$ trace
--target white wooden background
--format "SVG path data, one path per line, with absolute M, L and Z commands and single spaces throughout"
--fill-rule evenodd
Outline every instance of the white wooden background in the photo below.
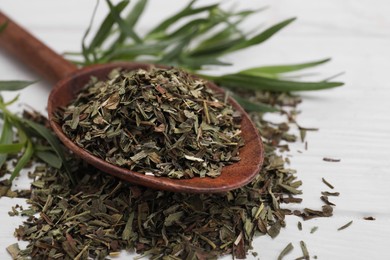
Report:
M 318 69 L 323 77 L 346 71 L 340 79 L 347 83 L 343 88 L 302 94 L 305 100 L 300 107 L 302 113 L 299 117 L 300 124 L 309 127 L 318 127 L 321 131 L 308 134 L 308 150 L 304 151 L 303 143 L 293 145 L 290 153 L 293 168 L 297 169 L 299 178 L 303 180 L 303 203 L 296 208 L 321 206 L 320 191 L 328 189 L 320 180 L 324 176 L 342 195 L 332 200 L 337 204 L 333 218 L 312 220 L 303 223 L 303 230 L 299 232 L 296 225 L 299 219 L 295 217 L 287 217 L 287 228 L 274 240 L 267 237 L 256 238 L 254 247 L 260 259 L 274 259 L 290 241 L 296 249 L 285 259 L 292 259 L 301 256 L 299 241 L 304 240 L 312 256 L 317 255 L 319 259 L 390 259 L 389 247 L 390 237 L 390 114 L 390 89 L 388 77 L 390 69 L 390 2 L 383 0 L 324 0 L 320 1 L 304 0 L 266 0 L 262 1 L 240 1 L 239 7 L 258 7 L 268 5 L 269 9 L 253 20 L 268 25 L 296 15 L 298 20 L 274 38 L 261 46 L 229 56 L 228 59 L 237 65 L 225 71 L 229 71 L 257 65 L 300 62 L 329 57 L 334 57 L 332 62 Z M 82 35 L 89 21 L 95 1 L 1 0 L 0 8 L 58 52 L 69 50 L 79 50 Z M 23 200 L 0 198 L 0 259 L 10 259 L 5 250 L 6 246 L 16 241 L 12 234 L 14 229 L 21 222 L 20 218 L 8 216 L 7 212 L 17 203 L 24 204 Z M 139 28 L 149 28 L 163 17 L 188 1 L 170 0 L 161 1 L 152 0 Z M 0 79 L 38 79 L 33 73 L 4 53 L 0 51 Z M 20 101 L 44 112 L 50 85 L 43 80 L 33 86 L 21 92 Z M 96 19 L 101 20 L 106 11 L 105 4 L 103 0 Z M 353 219 L 353 225 L 346 230 L 337 231 L 338 227 Z M 322 157 L 341 158 L 339 163 L 323 162 Z M 15 183 L 20 187 L 28 187 L 28 181 L 22 177 Z M 310 230 L 314 226 L 320 227 L 316 233 L 310 235 Z M 362 220 L 366 216 L 376 217 L 375 221 Z M 20 111 L 22 106 L 14 106 L 14 111 Z M 129 255 L 124 255 L 120 259 L 130 259 Z M 7 98 L 15 95 L 7 93 Z M 239 1 L 227 1 L 231 4 Z

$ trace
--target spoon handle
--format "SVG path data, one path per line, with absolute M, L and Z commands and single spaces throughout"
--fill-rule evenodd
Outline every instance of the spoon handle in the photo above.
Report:
M 0 48 L 3 49 L 17 58 L 23 63 L 27 65 L 43 77 L 53 83 L 58 81 L 78 69 L 76 66 L 65 59 L 47 46 L 24 29 L 13 21 L 3 13 L 0 10 L 0 25 L 7 23 L 6 27 L 0 34 Z

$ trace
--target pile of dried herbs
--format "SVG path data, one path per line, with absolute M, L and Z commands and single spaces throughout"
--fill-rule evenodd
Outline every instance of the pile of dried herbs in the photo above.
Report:
M 71 156 L 66 160 L 49 130 L 44 130 L 42 117 L 29 114 L 27 120 L 9 113 L 13 127 L 7 127 L 4 123 L 0 145 L 5 152 L 4 160 L 9 160 L 14 152 L 20 154 L 19 164 L 25 165 L 33 158 L 39 158 L 45 162 L 58 162 L 54 165 L 43 164 L 30 175 L 33 180 L 28 210 L 15 206 L 9 214 L 28 216 L 23 224 L 16 229 L 15 236 L 29 242 L 27 249 L 21 251 L 16 243 L 7 248 L 14 258 L 53 259 L 103 259 L 107 256 L 117 256 L 120 250 L 133 250 L 152 259 L 214 259 L 223 254 L 230 254 L 239 258 L 245 257 L 255 236 L 266 234 L 274 238 L 285 225 L 285 216 L 291 214 L 307 218 L 332 216 L 332 204 L 325 198 L 322 210 L 306 209 L 292 212 L 282 207 L 282 203 L 299 203 L 301 199 L 294 196 L 301 193 L 295 171 L 285 168 L 286 160 L 281 154 L 289 149 L 286 142 L 294 142 L 297 138 L 289 133 L 290 122 L 295 124 L 295 107 L 301 101 L 298 97 L 290 95 L 289 91 L 312 90 L 336 87 L 343 83 L 326 81 L 310 82 L 284 80 L 286 74 L 319 65 L 330 59 L 300 64 L 258 67 L 223 76 L 202 75 L 231 89 L 235 98 L 246 108 L 261 133 L 265 148 L 265 159 L 263 168 L 251 183 L 239 189 L 221 194 L 187 194 L 158 191 L 125 183 L 99 171 Z M 128 1 L 120 1 L 116 5 L 107 0 L 110 11 L 91 40 L 87 44 L 88 29 L 83 40 L 80 64 L 84 65 L 119 60 L 145 60 L 163 64 L 179 66 L 196 73 L 207 65 L 230 65 L 220 60 L 224 55 L 264 42 L 295 19 L 287 19 L 258 33 L 243 32 L 239 25 L 250 15 L 257 14 L 259 10 L 226 11 L 219 4 L 197 7 L 193 0 L 184 8 L 143 35 L 136 32 L 135 26 L 146 6 L 147 0 L 138 0 L 124 18 Z M 264 119 L 264 112 L 280 112 L 286 116 L 285 122 L 276 124 Z M 1 195 L 16 195 L 10 191 L 9 182 L 4 182 Z M 300 242 L 304 260 L 309 257 L 305 243 Z M 292 246 L 287 246 L 280 258 L 292 250 Z M 9 138 L 15 129 L 19 130 L 16 138 Z M 11 151 L 6 149 L 15 143 L 20 144 Z M 18 123 L 35 121 L 27 127 Z M 1 107 L 4 120 L 6 106 L 9 102 Z M 334 193 L 324 193 L 324 197 L 330 196 Z M 18 174 L 19 169 L 15 170 L 13 176 Z M 305 129 L 301 129 L 302 136 L 304 136 Z M 17 84 L 16 90 L 22 86 Z
M 278 153 L 283 150 L 282 141 L 293 141 L 295 136 L 288 134 L 288 122 L 276 124 L 264 120 L 261 113 L 252 112 L 251 116 L 262 133 L 266 151 L 264 167 L 251 183 L 239 189 L 221 194 L 188 194 L 159 191 L 130 184 L 103 173 L 75 158 L 70 159 L 70 168 L 81 177 L 75 186 L 70 182 L 69 177 L 60 170 L 49 166 L 38 166 L 30 176 L 33 180 L 31 196 L 28 202 L 31 206 L 27 209 L 13 208 L 13 215 L 23 215 L 28 217 L 24 224 L 15 230 L 15 234 L 18 238 L 30 242 L 26 250 L 19 250 L 15 244 L 8 249 L 19 257 L 62 259 L 103 259 L 108 256 L 117 256 L 121 250 L 130 250 L 152 259 L 215 259 L 222 254 L 231 254 L 238 258 L 245 258 L 255 236 L 264 235 L 276 237 L 285 225 L 285 216 L 293 214 L 309 219 L 315 217 L 332 216 L 332 206 L 324 206 L 322 211 L 307 209 L 302 212 L 283 209 L 282 203 L 299 203 L 302 199 L 294 197 L 300 192 L 301 181 L 297 180 L 295 171 L 284 168 L 285 160 Z M 296 102 L 300 99 L 291 96 L 289 101 Z M 293 112 L 288 114 L 290 119 L 294 117 Z
M 149 70 L 141 69 L 128 72 L 117 69 L 111 72 L 106 81 L 98 81 L 95 77 L 84 87 L 75 100 L 58 115 L 58 119 L 65 134 L 75 143 L 89 152 L 113 164 L 139 172 L 172 178 L 215 177 L 219 176 L 223 166 L 230 164 L 239 160 L 239 149 L 243 144 L 240 128 L 241 115 L 229 104 L 208 87 L 206 81 L 196 78 L 181 70 L 173 68 L 169 69 L 153 68 Z
M 108 255 L 116 255 L 121 249 L 132 250 L 151 258 L 178 259 L 213 259 L 222 254 L 232 254 L 242 259 L 251 247 L 254 236 L 267 234 L 272 237 L 277 236 L 281 228 L 285 226 L 284 217 L 292 212 L 281 207 L 281 203 L 301 202 L 293 196 L 302 192 L 298 189 L 302 182 L 296 179 L 295 171 L 284 168 L 284 159 L 276 153 L 276 149 L 287 130 L 285 126 L 279 128 L 259 118 L 262 114 L 252 113 L 252 117 L 258 119 L 259 126 L 263 129 L 267 129 L 269 138 L 265 138 L 266 155 L 263 169 L 249 185 L 223 194 L 188 194 L 158 191 L 126 183 L 73 159 L 72 169 L 82 176 L 76 186 L 72 186 L 69 178 L 57 169 L 49 167 L 37 167 L 33 175 L 32 192 L 29 209 L 21 210 L 20 214 L 28 216 L 28 220 L 15 231 L 17 238 L 29 241 L 27 249 L 19 252 L 19 256 L 30 256 L 34 258 L 70 259 L 85 259 L 89 256 L 98 259 L 103 259 Z

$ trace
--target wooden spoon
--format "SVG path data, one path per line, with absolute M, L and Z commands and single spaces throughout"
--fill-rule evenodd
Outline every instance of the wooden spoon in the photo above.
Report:
M 48 116 L 52 129 L 63 143 L 67 147 L 78 156 L 97 168 L 114 176 L 135 184 L 141 185 L 156 189 L 179 192 L 196 193 L 213 193 L 222 192 L 238 188 L 250 182 L 260 171 L 264 156 L 264 151 L 258 131 L 250 120 L 247 114 L 239 104 L 230 97 L 228 101 L 234 108 L 242 113 L 241 131 L 245 144 L 240 150 L 240 161 L 231 165 L 223 167 L 221 175 L 215 178 L 207 177 L 203 178 L 197 177 L 190 179 L 171 179 L 167 177 L 159 177 L 149 176 L 113 165 L 91 154 L 78 146 L 63 133 L 60 125 L 53 120 L 55 111 L 60 107 L 68 105 L 75 97 L 78 91 L 90 80 L 92 75 L 103 81 L 111 70 L 120 67 L 131 71 L 139 68 L 147 69 L 152 65 L 140 63 L 113 63 L 101 65 L 95 65 L 79 69 L 73 64 L 69 62 L 41 42 L 6 16 L 0 11 L 0 25 L 7 21 L 7 27 L 0 35 L 0 47 L 11 53 L 24 63 L 28 65 L 42 76 L 52 82 L 57 82 L 51 92 L 48 101 Z M 224 93 L 223 89 L 210 82 L 206 85 L 217 92 Z M 164 66 L 153 65 L 159 68 Z

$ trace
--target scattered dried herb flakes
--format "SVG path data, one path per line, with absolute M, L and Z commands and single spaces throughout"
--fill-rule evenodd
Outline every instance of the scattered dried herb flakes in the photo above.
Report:
M 315 226 L 311 228 L 310 233 L 312 234 L 314 233 L 318 230 L 318 226 Z
M 308 208 L 304 208 L 303 212 L 299 210 L 294 210 L 292 213 L 297 216 L 302 217 L 303 220 L 307 220 L 320 217 L 331 217 L 333 214 L 333 210 L 332 206 L 328 205 L 323 205 L 322 208 L 322 210 L 316 210 Z
M 11 190 L 11 182 L 7 179 L 0 181 L 0 198 L 3 197 L 3 196 L 12 198 L 17 196 L 17 193 Z
M 127 72 L 118 69 L 111 72 L 107 81 L 98 81 L 94 77 L 78 95 L 77 99 L 64 110 L 58 118 L 62 123 L 62 128 L 65 134 L 78 145 L 93 154 L 113 164 L 139 172 L 172 178 L 213 177 L 220 175 L 222 167 L 239 160 L 239 149 L 243 144 L 240 128 L 241 115 L 230 104 L 226 103 L 222 94 L 216 93 L 207 87 L 206 81 L 193 77 L 189 74 L 179 69 L 163 69 L 153 68 L 147 71 L 141 69 Z
M 304 241 L 300 241 L 300 245 L 303 255 L 302 257 L 296 259 L 302 259 L 309 260 L 310 258 L 310 256 L 305 242 Z
M 323 202 L 328 205 L 333 206 L 337 206 L 335 204 L 329 201 L 328 197 L 329 196 L 323 195 L 320 197 Z
M 323 161 L 330 162 L 339 162 L 342 160 L 340 159 L 331 158 L 327 157 L 325 157 L 324 156 Z
M 322 178 L 322 182 L 327 185 L 330 189 L 334 189 L 334 186 L 331 184 L 326 180 L 324 179 L 326 178 Z
M 282 208 L 282 203 L 298 203 L 302 200 L 294 197 L 300 184 L 294 170 L 285 169 L 283 157 L 276 154 L 280 140 L 285 140 L 288 127 L 270 123 L 263 119 L 262 114 L 253 112 L 249 114 L 261 132 L 267 132 L 263 137 L 265 152 L 264 167 L 251 183 L 241 188 L 222 194 L 187 194 L 158 191 L 125 183 L 80 162 L 75 159 L 71 160 L 75 174 L 81 178 L 74 188 L 64 173 L 49 167 L 37 167 L 33 174 L 32 193 L 28 201 L 30 208 L 21 211 L 21 215 L 27 216 L 27 220 L 14 232 L 17 237 L 29 242 L 27 249 L 20 252 L 18 256 L 36 259 L 48 258 L 59 259 L 87 258 L 102 259 L 110 255 L 115 256 L 121 250 L 134 250 L 140 254 L 149 258 L 180 259 L 214 259 L 223 254 L 229 254 L 243 258 L 249 250 L 254 236 L 266 234 L 276 236 L 284 225 L 285 215 L 297 213 Z M 285 105 L 297 99 L 281 93 L 285 98 L 269 93 L 254 93 L 250 96 L 260 98 L 264 97 L 274 104 Z M 305 209 L 301 216 L 305 219 L 316 217 L 331 216 L 332 207 L 324 205 L 322 211 Z M 290 120 L 294 119 L 293 110 L 287 115 Z M 286 189 L 285 185 L 294 189 Z
M 9 179 L 5 179 L 1 181 L 0 182 L 0 198 L 2 197 L 17 198 L 15 197 L 22 198 L 29 198 L 31 195 L 31 190 L 13 190 L 11 189 L 12 185 Z
M 338 196 L 341 194 L 338 192 L 331 192 L 325 191 L 320 193 L 324 196 Z
M 277 259 L 277 260 L 281 260 L 294 249 L 294 245 L 293 247 L 292 243 L 289 243 L 280 253 Z
M 302 224 L 299 220 L 297 225 L 298 229 L 298 230 L 302 231 Z
M 234 254 L 238 257 L 245 257 L 255 233 L 276 236 L 284 225 L 285 211 L 279 207 L 280 197 L 292 194 L 278 186 L 277 182 L 290 180 L 295 178 L 290 171 L 271 165 L 273 157 L 267 159 L 263 170 L 250 185 L 224 194 L 205 195 L 196 195 L 158 191 L 125 183 L 88 166 L 77 165 L 78 171 L 85 173 L 76 188 L 71 188 L 70 183 L 63 174 L 51 168 L 35 173 L 37 185 L 33 186 L 29 219 L 16 230 L 17 237 L 30 242 L 28 248 L 20 252 L 20 256 L 30 256 L 34 258 L 55 258 L 72 259 L 79 255 L 102 259 L 112 252 L 117 252 L 123 249 L 134 249 L 139 253 L 148 257 L 167 256 L 194 259 L 210 259 L 222 254 Z
M 352 225 L 353 221 L 351 221 L 342 226 L 337 229 L 339 231 L 343 230 L 347 228 Z
M 17 243 L 10 245 L 7 247 L 6 248 L 7 252 L 10 254 L 13 259 L 18 259 L 18 254 L 19 256 L 20 249 Z

